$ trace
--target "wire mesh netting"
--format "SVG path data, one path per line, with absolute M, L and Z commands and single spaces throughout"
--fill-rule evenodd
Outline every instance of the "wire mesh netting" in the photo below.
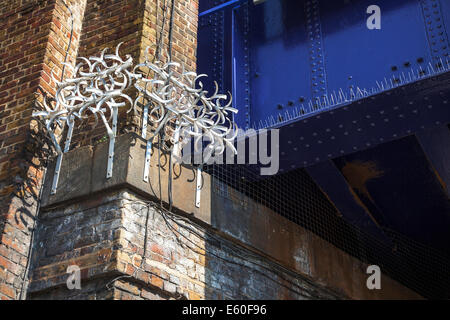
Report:
M 205 170 L 212 176 L 213 191 L 227 197 L 221 186 L 225 184 L 317 235 L 352 256 L 366 263 L 379 266 L 386 275 L 399 282 L 427 298 L 436 299 L 450 299 L 450 257 L 446 254 L 411 239 L 393 230 L 383 229 L 384 233 L 390 238 L 391 243 L 386 243 L 369 233 L 350 223 L 342 217 L 338 211 L 304 169 L 299 169 L 286 173 L 262 179 L 260 175 L 247 166 L 243 165 L 209 165 Z

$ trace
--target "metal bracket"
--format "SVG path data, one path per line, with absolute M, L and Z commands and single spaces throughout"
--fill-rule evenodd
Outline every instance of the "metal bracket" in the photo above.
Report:
M 203 187 L 203 181 L 202 176 L 203 166 L 201 166 L 197 167 L 196 189 L 195 204 L 196 208 L 200 208 L 201 200 L 201 191 Z
M 309 45 L 311 72 L 311 79 L 312 97 L 318 98 L 320 104 L 320 98 L 321 98 L 327 95 L 327 82 L 325 70 L 323 43 L 321 25 L 319 5 L 318 0 L 313 0 L 305 2 L 305 9 L 307 20 L 307 28 Z
M 448 57 L 449 53 L 448 40 L 448 36 L 445 28 L 443 14 L 442 15 L 441 5 L 439 1 L 431 0 L 419 0 L 422 8 L 427 36 L 430 45 L 431 53 L 433 60 L 433 68 L 441 69 L 444 66 L 439 66 L 439 63 L 442 64 L 442 58 Z
M 178 163 L 178 159 L 180 159 L 180 151 L 179 144 L 180 132 L 180 128 L 178 125 L 174 133 L 174 138 L 173 138 L 175 143 L 173 147 L 172 154 L 172 162 L 174 163 Z
M 145 182 L 149 182 L 150 161 L 151 159 L 152 141 L 150 140 L 147 141 L 147 142 L 145 158 L 144 172 L 144 176 L 143 179 Z
M 69 120 L 68 126 L 68 130 L 67 137 L 65 143 L 64 152 L 62 153 L 59 153 L 56 164 L 55 169 L 54 175 L 51 192 L 52 195 L 56 194 L 59 180 L 59 178 L 61 167 L 63 156 L 63 154 L 68 152 L 70 148 L 71 139 L 73 134 L 74 122 L 73 117 L 70 122 Z M 52 133 L 52 138 L 55 142 L 57 140 L 56 139 Z
M 113 174 L 114 151 L 115 141 L 115 140 L 117 132 L 118 109 L 117 107 L 113 107 L 113 118 L 112 129 L 112 133 L 109 138 L 109 149 L 108 154 L 107 175 L 107 179 L 111 178 Z

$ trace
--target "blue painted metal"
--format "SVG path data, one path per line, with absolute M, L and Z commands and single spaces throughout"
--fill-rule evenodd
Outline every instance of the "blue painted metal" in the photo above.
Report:
M 269 1 L 257 6 L 250 5 L 249 18 L 251 27 L 248 36 L 250 47 L 250 99 L 251 103 L 250 110 L 251 126 L 255 128 L 268 127 L 272 123 L 286 119 L 285 113 L 287 110 L 292 111 L 299 107 L 311 97 L 313 76 L 310 72 L 312 63 L 306 26 L 305 22 L 307 18 L 305 4 L 300 1 Z M 237 9 L 238 13 L 244 14 L 243 10 Z M 240 56 L 234 57 L 239 62 Z
M 225 34 L 225 29 L 229 28 L 231 24 L 228 18 L 231 14 L 226 11 L 217 11 L 211 14 L 203 16 L 199 18 L 199 25 L 198 36 L 201 41 L 199 41 L 197 54 L 198 60 L 198 71 L 210 75 L 207 79 L 203 78 L 202 81 L 205 86 L 210 92 L 214 92 L 214 81 L 216 81 L 221 89 L 231 88 L 230 71 L 231 60 L 226 58 L 232 55 L 231 48 L 231 36 L 229 32 Z M 225 1 L 215 0 L 204 2 L 200 2 L 200 6 L 205 7 L 207 3 L 210 6 L 217 5 Z
M 223 25 L 224 38 L 233 37 L 233 54 L 225 55 L 227 62 L 219 66 L 206 65 L 199 56 L 199 71 L 212 74 L 210 69 L 222 67 L 225 89 L 240 95 L 249 94 L 249 100 L 240 100 L 235 105 L 249 115 L 237 118 L 241 127 L 247 127 L 248 118 L 252 127 L 257 128 L 269 127 L 276 123 L 312 114 L 321 109 L 344 104 L 340 95 L 350 97 L 374 95 L 395 86 L 414 81 L 420 76 L 432 75 L 449 64 L 448 32 L 444 27 L 450 25 L 449 1 L 427 0 L 382 0 L 377 3 L 382 9 L 382 30 L 369 30 L 366 26 L 366 8 L 373 3 L 369 0 L 350 1 L 346 0 L 327 1 L 321 0 L 269 0 L 255 7 L 251 1 L 246 5 L 233 6 L 233 15 L 227 14 Z M 211 43 L 209 34 L 199 33 L 199 44 Z M 207 10 L 214 6 L 216 2 L 203 0 L 203 9 Z M 246 32 L 236 21 L 248 21 L 250 26 Z M 246 41 L 249 54 L 242 54 Z M 230 6 L 224 6 L 225 11 L 231 11 Z M 204 14 L 202 18 L 218 13 Z M 249 83 L 241 82 L 247 76 Z
M 366 26 L 366 8 L 374 2 L 370 0 L 268 0 L 259 6 L 244 2 L 202 16 L 199 37 L 199 72 L 211 74 L 221 82 L 222 88 L 233 92 L 234 104 L 240 111 L 235 119 L 241 128 L 280 128 L 280 174 L 304 167 L 347 220 L 383 241 L 388 241 L 383 230 L 390 229 L 441 250 L 449 250 L 450 209 L 448 200 L 449 180 L 449 134 L 446 126 L 450 123 L 450 71 L 449 42 L 450 0 L 378 0 L 377 5 L 381 7 L 382 30 L 369 30 Z M 385 174 L 367 183 L 367 193 L 359 191 L 342 173 L 346 164 L 356 162 L 375 162 Z M 203 9 L 207 10 L 224 2 L 203 0 Z M 249 166 L 257 171 L 259 166 Z
M 233 95 L 234 99 L 233 101 L 234 107 L 240 109 L 239 113 L 235 115 L 235 121 L 240 124 L 241 128 L 246 130 L 250 128 L 251 119 L 250 108 L 251 103 L 250 90 L 250 54 L 249 50 L 250 46 L 249 41 L 247 36 L 249 32 L 249 26 L 248 5 L 244 4 L 238 9 L 245 14 L 240 15 L 237 8 L 233 9 L 232 14 L 232 51 L 233 55 L 232 66 Z
M 366 9 L 374 1 L 366 0 L 347 2 L 341 0 L 323 3 L 321 7 L 324 17 L 323 22 L 324 44 L 326 54 L 328 79 L 330 90 L 337 90 L 341 88 L 346 91 L 351 88 L 370 88 L 376 85 L 375 81 L 398 81 L 403 74 L 407 75 L 411 68 L 416 69 L 421 67 L 425 69 L 428 63 L 432 61 L 425 31 L 425 24 L 423 20 L 421 7 L 417 0 L 380 1 L 376 4 L 381 7 L 381 30 L 368 30 L 366 23 L 367 16 Z

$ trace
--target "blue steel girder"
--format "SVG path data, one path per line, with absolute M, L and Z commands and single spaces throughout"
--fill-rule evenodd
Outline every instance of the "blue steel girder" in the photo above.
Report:
M 327 1 L 321 0 L 269 0 L 256 6 L 250 1 L 205 1 L 200 2 L 203 14 L 200 19 L 199 48 L 199 72 L 206 73 L 218 78 L 223 90 L 233 92 L 235 97 L 235 106 L 242 111 L 235 119 L 242 128 L 252 127 L 256 129 L 270 127 L 279 122 L 311 115 L 320 110 L 344 104 L 340 96 L 366 97 L 415 80 L 421 77 L 434 75 L 444 67 L 448 69 L 449 59 L 448 33 L 444 26 L 450 25 L 450 1 L 426 0 L 380 0 L 378 4 L 381 8 L 382 30 L 369 30 L 366 25 L 366 8 L 373 3 L 369 0 L 350 1 L 346 0 Z M 216 20 L 218 14 L 222 15 L 217 28 L 204 28 L 203 20 L 212 17 Z M 215 47 L 220 40 L 223 45 L 213 52 L 204 47 Z M 208 10 L 224 4 L 229 4 L 208 14 Z
M 215 6 L 205 10 L 205 9 L 205 7 L 199 9 L 203 9 L 205 11 L 201 10 L 200 10 L 199 17 L 201 17 L 221 11 L 225 10 L 230 7 L 235 6 L 241 4 L 239 3 L 247 2 L 247 0 L 230 0 L 226 1 L 220 1 L 223 3 L 219 4 L 215 3 Z M 208 2 L 204 1 L 203 0 L 202 4 Z M 210 1 L 208 4 L 211 5 Z
M 240 111 L 234 119 L 242 129 L 281 128 L 281 172 L 308 166 L 400 138 L 449 121 L 448 100 L 448 73 L 450 66 L 448 35 L 445 25 L 450 25 L 450 1 L 426 0 L 400 0 L 395 2 L 382 0 L 378 3 L 382 14 L 382 30 L 369 30 L 366 26 L 366 9 L 372 2 L 368 0 L 349 1 L 341 0 L 331 1 L 315 0 L 304 1 L 284 0 L 269 0 L 255 7 L 251 1 L 231 1 L 205 0 L 201 2 L 201 11 L 208 11 L 200 18 L 199 39 L 199 71 L 211 74 L 211 80 L 217 80 L 220 87 L 233 93 L 235 106 Z

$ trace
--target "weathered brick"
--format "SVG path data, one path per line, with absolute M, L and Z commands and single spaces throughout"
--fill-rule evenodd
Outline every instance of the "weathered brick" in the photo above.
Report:
M 151 283 L 152 285 L 161 289 L 163 289 L 164 283 L 164 281 L 160 278 L 157 276 L 152 276 L 151 281 Z

